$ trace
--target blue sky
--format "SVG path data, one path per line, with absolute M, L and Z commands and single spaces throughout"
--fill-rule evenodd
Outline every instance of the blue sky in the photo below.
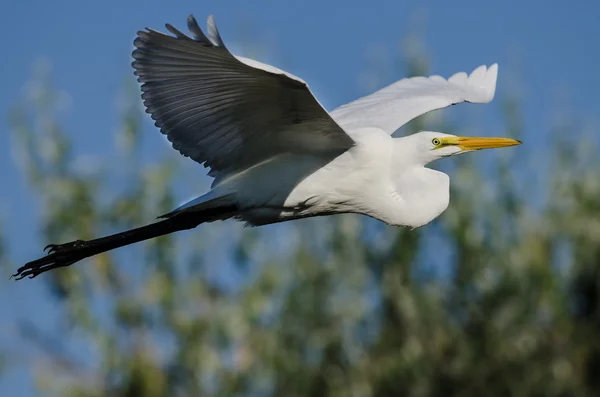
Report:
M 213 13 L 225 43 L 235 44 L 253 38 L 266 49 L 261 58 L 306 79 L 324 105 L 330 109 L 367 93 L 359 78 L 373 69 L 368 59 L 374 54 L 397 53 L 402 39 L 411 34 L 417 35 L 424 43 L 430 56 L 432 73 L 448 76 L 458 71 L 470 71 L 479 64 L 500 64 L 497 98 L 516 90 L 521 96 L 527 138 L 535 140 L 547 134 L 557 112 L 569 111 L 571 117 L 598 124 L 600 80 L 600 45 L 599 2 L 593 0 L 564 2 L 535 0 L 531 1 L 354 1 L 153 1 L 141 2 L 107 0 L 102 2 L 22 0 L 6 3 L 0 16 L 0 38 L 3 52 L 0 77 L 0 178 L 3 188 L 0 197 L 0 223 L 10 235 L 9 246 L 11 258 L 20 263 L 40 254 L 39 233 L 34 226 L 35 217 L 39 215 L 35 198 L 22 179 L 14 163 L 6 118 L 9 108 L 23 95 L 25 82 L 31 77 L 34 63 L 41 58 L 51 61 L 54 85 L 70 94 L 70 106 L 64 118 L 68 131 L 77 133 L 75 140 L 77 153 L 109 156 L 114 150 L 113 135 L 118 121 L 117 98 L 124 81 L 131 74 L 130 55 L 135 32 L 147 26 L 164 31 L 164 23 L 168 22 L 184 30 L 188 13 L 193 13 L 202 25 L 207 15 Z M 0 281 L 0 310 L 4 323 L 11 323 L 22 309 L 33 309 L 33 301 L 47 296 L 41 279 L 15 284 Z M 24 367 L 0 377 L 0 390 L 10 390 L 9 395 L 34 396 L 31 379 Z M 477 109 L 490 133 L 502 130 L 493 123 L 498 119 L 500 107 L 498 101 Z M 392 70 L 380 78 L 379 87 L 402 77 L 401 72 Z M 0 344 L 17 343 L 11 330 L 1 330 Z M 52 311 L 41 307 L 36 314 L 50 318 Z M 156 130 L 156 146 L 162 142 Z M 205 169 L 198 167 L 201 176 Z

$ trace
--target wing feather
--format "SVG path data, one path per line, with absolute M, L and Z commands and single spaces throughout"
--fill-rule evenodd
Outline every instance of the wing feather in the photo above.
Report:
M 155 123 L 171 142 L 177 151 L 212 169 L 209 175 L 218 176 L 239 170 L 285 152 L 298 152 L 319 153 L 345 150 L 353 145 L 353 140 L 329 115 L 313 95 L 304 81 L 275 67 L 232 55 L 225 46 L 212 17 L 208 19 L 206 36 L 201 30 L 194 17 L 190 15 L 187 21 L 193 39 L 167 23 L 167 28 L 175 37 L 150 29 L 138 32 L 132 64 L 141 86 L 143 102 Z
M 418 77 L 406 78 L 396 82 L 374 93 L 339 107 L 331 112 L 331 115 L 338 124 L 347 130 L 364 127 L 378 127 L 391 134 L 403 125 L 418 116 L 433 110 L 464 102 L 477 103 L 489 103 L 493 98 L 495 93 L 498 69 L 498 64 L 493 64 L 488 69 L 485 65 L 480 66 L 468 75 L 464 72 L 456 73 L 446 80 L 442 76 Z

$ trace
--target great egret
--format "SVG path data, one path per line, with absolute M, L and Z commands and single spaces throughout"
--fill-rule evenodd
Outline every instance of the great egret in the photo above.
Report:
M 367 96 L 344 105 L 328 113 L 313 95 L 304 80 L 272 66 L 231 54 L 223 43 L 211 15 L 208 19 L 206 36 L 191 14 L 186 20 L 193 39 L 168 24 L 167 28 L 175 37 L 150 29 L 139 31 L 135 40 L 132 65 L 140 83 L 145 107 L 163 133 L 180 153 L 210 168 L 209 175 L 215 179 L 209 192 L 160 217 L 162 221 L 102 238 L 47 246 L 48 255 L 20 267 L 14 276 L 32 278 L 51 269 L 67 266 L 87 257 L 120 247 L 177 231 L 194 228 L 202 223 L 233 218 L 257 226 L 307 217 L 345 213 L 365 214 L 391 225 L 417 227 L 427 224 L 442 213 L 449 205 L 449 178 L 446 174 L 424 167 L 434 160 L 475 150 L 516 145 L 522 142 L 505 138 L 460 137 L 438 132 L 423 131 L 406 137 L 392 138 L 391 134 L 408 121 L 427 112 L 463 102 L 486 103 L 494 98 L 498 70 L 497 65 L 477 67 L 471 74 L 456 73 L 447 80 L 439 76 L 405 78 Z

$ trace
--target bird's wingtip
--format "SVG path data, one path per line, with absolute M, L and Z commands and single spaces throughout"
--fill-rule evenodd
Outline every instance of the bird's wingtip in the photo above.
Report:
M 488 102 L 494 99 L 496 89 L 498 73 L 498 64 L 494 62 L 488 69 L 485 83 L 488 89 Z

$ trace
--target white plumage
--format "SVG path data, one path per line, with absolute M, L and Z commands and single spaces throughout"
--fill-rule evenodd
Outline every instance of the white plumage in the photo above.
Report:
M 405 78 L 365 97 L 355 100 L 332 111 L 331 115 L 340 125 L 347 129 L 366 127 L 378 127 L 390 134 L 414 118 L 427 112 L 463 102 L 480 103 L 490 102 L 494 98 L 498 69 L 498 65 L 494 64 L 488 68 L 484 65 L 478 67 L 469 75 L 463 72 L 456 73 L 447 80 L 439 76 Z
M 208 20 L 209 40 L 203 35 L 194 18 L 189 16 L 188 26 L 195 40 L 189 38 L 171 26 L 166 25 L 176 38 L 152 30 L 138 33 L 133 65 L 142 85 L 144 104 L 156 123 L 181 153 L 211 168 L 209 175 L 217 178 L 210 192 L 182 206 L 167 216 L 183 211 L 204 210 L 208 207 L 234 203 L 240 209 L 234 216 L 255 225 L 309 216 L 345 212 L 357 212 L 369 215 L 393 225 L 421 226 L 439 215 L 448 205 L 448 177 L 423 167 L 426 163 L 454 151 L 456 146 L 435 150 L 430 143 L 430 134 L 420 134 L 410 139 L 393 140 L 389 136 L 404 124 L 421 114 L 462 102 L 485 103 L 494 98 L 498 65 L 477 67 L 470 75 L 460 71 L 446 80 L 440 76 L 405 78 L 365 97 L 356 100 L 327 113 L 302 79 L 272 66 L 250 59 L 232 55 L 224 45 L 211 16 Z M 433 133 L 440 138 L 446 134 Z
M 474 150 L 517 145 L 520 141 L 504 138 L 471 138 L 426 131 L 399 138 L 390 137 L 401 126 L 421 114 L 462 102 L 485 103 L 494 98 L 498 68 L 496 64 L 478 67 L 468 75 L 462 71 L 446 79 L 439 76 L 405 78 L 376 92 L 342 106 L 328 113 L 301 79 L 277 68 L 250 59 L 231 55 L 210 16 L 206 36 L 191 15 L 187 20 L 192 39 L 168 24 L 167 28 L 175 37 L 149 29 L 138 32 L 132 64 L 141 86 L 144 105 L 160 130 L 180 153 L 210 168 L 209 175 L 215 178 L 210 191 L 163 216 L 163 221 L 103 238 L 49 246 L 50 254 L 20 268 L 16 275 L 34 277 L 43 272 L 57 267 L 68 266 L 84 258 L 112 249 L 215 220 L 235 218 L 252 225 L 261 225 L 306 217 L 344 213 L 358 213 L 367 215 L 392 225 L 418 227 L 426 224 L 441 214 L 449 205 L 449 180 L 448 175 L 425 167 L 434 160 Z

